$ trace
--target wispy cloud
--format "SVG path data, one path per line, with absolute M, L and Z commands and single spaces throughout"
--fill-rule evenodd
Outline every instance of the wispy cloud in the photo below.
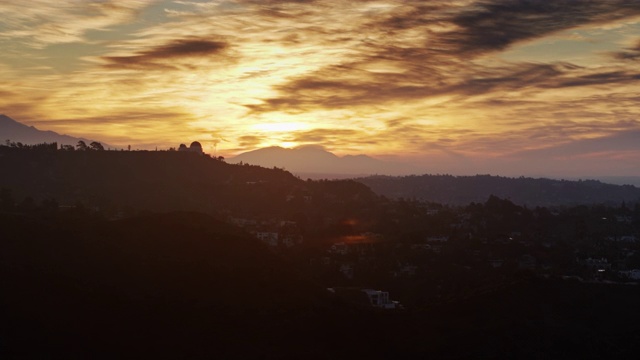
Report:
M 0 2 L 0 11 L 3 15 L 3 24 L 0 38 L 9 38 L 15 41 L 20 41 L 33 47 L 41 47 L 54 43 L 66 43 L 86 40 L 84 36 L 88 30 L 103 29 L 133 20 L 141 9 L 155 2 L 155 0 L 115 0 L 93 1 L 55 2 L 45 0 L 34 0 L 27 3 L 6 1 Z
M 240 136 L 238 139 L 238 144 L 240 147 L 247 148 L 252 148 L 258 146 L 263 143 L 265 139 L 264 138 L 263 136 L 249 135 L 243 135 L 245 136 Z
M 637 61 L 640 57 L 640 40 L 638 40 L 635 45 L 635 46 L 628 48 L 624 49 L 624 51 L 616 52 L 612 54 L 611 55 L 616 59 L 620 60 Z

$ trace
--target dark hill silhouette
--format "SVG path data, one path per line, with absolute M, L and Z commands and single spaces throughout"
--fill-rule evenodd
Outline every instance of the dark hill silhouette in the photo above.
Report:
M 31 145 L 43 143 L 51 143 L 55 142 L 61 145 L 71 145 L 75 146 L 79 141 L 84 141 L 87 145 L 94 141 L 84 138 L 79 138 L 67 135 L 62 135 L 52 131 L 46 131 L 40 130 L 32 126 L 25 125 L 5 115 L 0 114 L 0 140 L 4 144 L 5 141 L 9 140 L 13 142 L 19 142 L 25 144 Z M 114 147 L 105 143 L 101 144 L 106 148 L 114 148 Z
M 473 202 L 482 203 L 491 195 L 509 199 L 513 202 L 521 205 L 536 206 L 569 205 L 602 203 L 607 204 L 619 204 L 624 201 L 633 202 L 640 200 L 640 189 L 630 185 L 612 185 L 593 180 L 581 181 L 573 181 L 525 178 L 511 178 L 485 175 L 467 176 L 435 175 L 413 176 L 400 177 L 380 176 L 363 177 L 356 180 L 366 185 L 378 194 L 393 198 L 416 199 L 441 203 L 460 205 L 465 205 Z
M 54 358 L 112 358 L 114 353 L 126 353 L 130 347 L 140 351 L 139 355 L 160 355 L 164 358 L 191 357 L 203 352 L 227 358 L 269 353 L 271 345 L 281 341 L 273 329 L 292 334 L 291 321 L 300 327 L 303 314 L 310 315 L 324 293 L 297 278 L 297 272 L 274 255 L 262 244 L 237 230 L 208 216 L 194 213 L 171 213 L 145 216 L 116 221 L 92 220 L 60 220 L 53 222 L 0 214 L 3 236 L 0 242 L 2 286 L 0 338 L 3 342 L 0 352 L 4 358 L 24 358 L 39 354 Z M 296 354 L 300 346 L 294 344 L 286 350 Z M 251 348 L 243 347 L 246 339 L 251 339 Z
M 187 210 L 213 214 L 230 213 L 239 216 L 265 216 L 270 218 L 299 211 L 303 197 L 313 201 L 304 206 L 329 207 L 339 199 L 343 201 L 351 199 L 373 199 L 377 196 L 364 185 L 353 181 L 319 182 L 304 181 L 281 169 L 269 169 L 257 166 L 229 164 L 197 153 L 172 151 L 40 151 L 0 147 L 0 168 L 9 169 L 0 179 L 0 186 L 12 190 L 15 199 L 22 199 L 28 196 L 39 202 L 45 199 L 55 199 L 63 206 L 73 206 L 79 201 L 86 206 L 113 213 L 125 209 L 159 211 Z M 338 213 L 341 209 L 334 209 L 332 213 Z
M 195 153 L 171 151 L 39 151 L 0 146 L 0 168 L 7 169 L 0 178 L 0 186 L 12 191 L 16 200 L 32 196 L 37 202 L 52 198 L 65 207 L 79 203 L 114 214 L 126 209 L 160 211 L 188 210 L 214 214 L 224 212 L 238 215 L 275 217 L 285 214 L 289 217 L 300 210 L 302 197 L 311 200 L 304 206 L 336 214 L 347 208 L 341 202 L 351 199 L 361 202 L 353 209 L 364 209 L 362 201 L 377 202 L 375 193 L 392 198 L 416 199 L 441 203 L 464 205 L 474 202 L 482 203 L 491 195 L 509 199 L 519 205 L 538 206 L 633 202 L 640 200 L 640 189 L 633 186 L 622 186 L 606 184 L 596 181 L 570 181 L 524 178 L 509 178 L 485 175 L 471 176 L 431 175 L 397 177 L 375 176 L 357 179 L 358 183 L 351 181 L 304 181 L 281 169 L 269 169 L 258 166 L 230 164 Z
M 300 181 L 288 173 L 261 168 L 233 166 L 195 153 L 181 152 L 70 151 L 41 152 L 6 149 L 4 156 L 0 157 L 0 163 L 12 171 L 0 180 L 0 185 L 14 190 L 19 196 L 32 196 L 36 198 L 55 197 L 60 203 L 73 205 L 77 201 L 104 208 L 115 204 L 156 211 L 185 210 L 214 211 L 222 208 L 235 210 L 238 198 L 251 198 L 258 207 L 266 196 L 270 201 L 279 194 L 283 200 L 291 183 Z M 272 193 L 266 194 L 259 190 L 260 182 L 267 182 Z
M 143 216 L 117 221 L 109 221 L 88 217 L 41 219 L 0 213 L 0 292 L 0 356 L 4 359 L 46 358 L 84 359 L 143 358 L 196 358 L 353 359 L 472 358 L 565 359 L 568 353 L 577 358 L 632 358 L 639 350 L 638 331 L 640 291 L 637 287 L 523 278 L 489 291 L 472 294 L 421 310 L 402 312 L 376 312 L 354 307 L 327 296 L 327 292 L 300 277 L 297 270 L 271 253 L 257 241 L 206 215 L 182 212 Z

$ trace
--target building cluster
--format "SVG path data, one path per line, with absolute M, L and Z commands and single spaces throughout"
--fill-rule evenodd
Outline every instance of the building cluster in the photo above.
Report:
M 243 229 L 254 236 L 263 243 L 274 249 L 286 249 L 302 243 L 304 239 L 297 223 L 293 221 L 274 219 L 261 221 L 250 219 L 230 217 L 228 222 L 237 226 Z
M 202 146 L 199 141 L 195 141 L 191 143 L 189 147 L 188 147 L 184 144 L 180 144 L 178 150 L 178 151 L 183 152 L 191 152 L 200 154 L 204 154 Z
M 464 207 L 452 207 L 414 201 L 389 202 L 385 207 L 376 206 L 374 201 L 350 200 L 340 196 L 332 198 L 301 187 L 285 194 L 283 205 L 311 220 L 305 223 L 304 240 L 298 224 L 283 217 L 265 220 L 243 217 L 230 218 L 230 222 L 242 228 L 273 249 L 280 251 L 300 264 L 308 264 L 307 271 L 317 278 L 326 279 L 326 286 L 344 285 L 391 290 L 390 284 L 428 284 L 433 294 L 420 294 L 421 301 L 436 302 L 451 296 L 464 296 L 500 286 L 516 276 L 536 276 L 594 282 L 631 282 L 640 280 L 640 208 L 635 210 L 606 207 L 525 208 L 504 200 L 496 200 Z
M 326 248 L 325 253 L 312 261 L 322 267 L 340 273 L 345 279 L 356 282 L 373 273 L 396 278 L 414 278 L 425 276 L 434 271 L 449 271 L 437 268 L 455 264 L 469 272 L 503 274 L 524 271 L 546 277 L 551 276 L 589 281 L 610 281 L 623 282 L 640 280 L 640 241 L 631 216 L 613 216 L 606 225 L 580 230 L 585 233 L 565 234 L 554 228 L 546 229 L 528 224 L 518 227 L 501 220 L 495 221 L 472 215 L 466 208 L 450 209 L 446 226 L 448 233 L 427 230 L 403 237 L 401 242 L 387 234 L 365 233 L 338 238 Z M 561 211 L 548 213 L 551 218 L 558 218 L 564 215 Z M 566 228 L 567 219 L 559 219 L 560 229 Z M 389 220 L 400 225 L 403 221 L 398 218 Z M 439 216 L 434 212 L 427 216 Z
M 403 309 L 402 305 L 397 301 L 391 300 L 390 297 L 389 292 L 367 288 L 349 287 L 331 287 L 326 290 L 333 295 L 343 300 L 356 304 L 377 309 L 390 310 Z

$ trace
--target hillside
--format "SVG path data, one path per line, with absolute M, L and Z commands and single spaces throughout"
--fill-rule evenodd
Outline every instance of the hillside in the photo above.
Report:
M 531 206 L 548 206 L 590 204 L 619 204 L 623 202 L 635 202 L 640 200 L 640 189 L 630 185 L 612 185 L 593 180 L 581 181 L 573 181 L 525 178 L 511 178 L 487 175 L 465 176 L 437 175 L 403 176 L 402 177 L 374 176 L 355 179 L 366 185 L 378 194 L 391 198 L 415 199 L 446 204 L 465 205 L 474 202 L 485 202 L 490 195 L 508 199 L 517 204 Z
M 179 212 L 141 216 L 117 221 L 61 213 L 51 219 L 0 213 L 0 261 L 1 291 L 0 356 L 4 359 L 44 358 L 84 359 L 133 357 L 140 358 L 202 358 L 353 359 L 442 358 L 461 359 L 482 357 L 531 359 L 575 357 L 593 359 L 612 356 L 631 358 L 638 350 L 640 312 L 636 305 L 640 298 L 638 286 L 620 286 L 521 278 L 499 287 L 472 294 L 418 311 L 378 312 L 355 307 L 331 297 L 323 288 L 306 279 L 301 271 L 267 250 L 262 244 L 233 228 L 203 214 Z
M 228 164 L 222 161 L 194 153 L 171 151 L 61 151 L 18 149 L 0 146 L 0 168 L 9 169 L 0 179 L 0 188 L 9 189 L 17 201 L 29 196 L 38 203 L 46 199 L 54 199 L 63 207 L 74 206 L 78 203 L 111 215 L 126 215 L 142 211 L 171 211 L 180 210 L 195 211 L 213 214 L 232 214 L 236 216 L 267 217 L 292 216 L 303 208 L 316 209 L 331 207 L 337 201 L 357 201 L 374 200 L 377 196 L 365 186 L 353 181 L 321 182 L 310 182 L 304 181 L 281 169 L 268 169 L 257 166 Z M 305 197 L 310 201 L 301 201 Z
M 110 221 L 59 217 L 53 221 L 0 214 L 3 235 L 0 241 L 0 270 L 2 291 L 0 337 L 3 343 L 0 354 L 4 358 L 23 358 L 40 355 L 57 358 L 109 357 L 130 347 L 149 355 L 175 357 L 195 356 L 202 352 L 234 357 L 234 353 L 257 354 L 269 351 L 270 342 L 278 340 L 267 331 L 272 326 L 291 333 L 289 322 L 298 322 L 303 314 L 312 314 L 312 306 L 322 299 L 322 292 L 297 278 L 296 272 L 255 239 L 208 216 L 194 213 L 170 213 Z M 252 339 L 252 348 L 237 352 L 244 339 Z M 288 351 L 298 351 L 296 346 Z

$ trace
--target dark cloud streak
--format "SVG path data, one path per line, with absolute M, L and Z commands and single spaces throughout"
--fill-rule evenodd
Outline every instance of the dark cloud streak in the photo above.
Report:
M 166 63 L 167 60 L 172 60 L 182 58 L 207 57 L 218 55 L 228 48 L 229 44 L 223 41 L 216 41 L 200 39 L 181 39 L 144 51 L 137 52 L 135 55 L 127 56 L 106 56 L 101 58 L 107 62 L 105 66 L 109 68 L 139 68 L 162 69 L 170 69 L 176 66 Z
M 612 54 L 613 58 L 617 59 L 618 60 L 628 60 L 633 61 L 640 60 L 640 41 L 638 41 L 634 47 L 629 48 L 624 51 L 620 52 L 616 52 Z
M 595 1 L 556 0 L 552 1 L 542 0 L 503 0 L 499 1 L 482 1 L 476 9 L 460 13 L 452 19 L 452 23 L 461 29 L 452 31 L 444 35 L 441 41 L 453 45 L 459 53 L 471 53 L 502 50 L 516 42 L 537 38 L 556 32 L 591 23 L 606 23 L 640 15 L 640 2 L 623 0 Z
M 544 64 L 532 63 L 521 63 L 490 69 L 479 69 L 466 79 L 449 79 L 450 84 L 430 80 L 433 76 L 427 72 L 410 72 L 403 74 L 369 74 L 360 78 L 341 78 L 341 73 L 338 68 L 326 69 L 305 77 L 291 81 L 277 88 L 282 96 L 265 100 L 262 104 L 248 106 L 252 111 L 261 112 L 284 110 L 291 112 L 308 110 L 316 108 L 338 108 L 354 106 L 365 106 L 388 102 L 407 100 L 415 100 L 444 95 L 457 95 L 467 97 L 491 93 L 498 94 L 512 91 L 530 89 L 539 90 L 575 87 L 631 83 L 640 80 L 640 72 L 620 71 L 605 71 L 586 74 L 583 68 L 567 63 Z
M 589 72 L 571 63 L 518 63 L 491 67 L 474 64 L 469 61 L 480 55 L 503 50 L 516 43 L 532 40 L 565 30 L 589 24 L 604 24 L 640 15 L 640 3 L 623 0 L 599 1 L 489 0 L 479 1 L 472 7 L 453 8 L 446 2 L 429 3 L 408 1 L 402 9 L 390 16 L 374 18 L 369 23 L 370 31 L 385 34 L 387 41 L 368 41 L 359 55 L 349 60 L 317 70 L 276 87 L 280 96 L 264 99 L 262 104 L 247 106 L 254 113 L 275 111 L 300 112 L 321 108 L 341 108 L 420 99 L 443 95 L 458 95 L 466 97 L 483 94 L 526 89 L 546 89 L 628 83 L 640 79 L 640 73 L 627 70 L 601 69 Z M 425 35 L 410 46 L 393 40 L 404 30 L 415 30 Z M 380 62 L 391 64 L 401 72 L 368 72 L 370 66 Z M 620 53 L 615 56 L 628 60 L 640 58 L 640 44 L 628 52 Z

